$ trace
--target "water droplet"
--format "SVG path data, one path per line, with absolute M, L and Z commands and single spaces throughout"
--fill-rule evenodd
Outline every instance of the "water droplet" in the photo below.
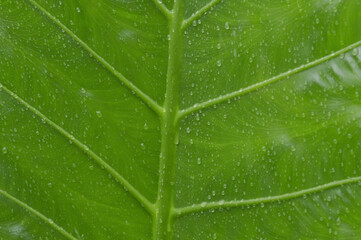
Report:
M 218 60 L 217 62 L 217 66 L 220 67 L 222 64 L 221 60 Z
M 359 53 L 359 52 L 358 48 L 356 48 L 352 50 L 352 54 L 353 56 L 357 56 Z
M 77 6 L 76 10 L 79 14 L 80 12 L 80 8 L 78 7 Z
M 145 150 L 145 144 L 143 143 L 139 144 L 141 145 L 141 149 L 144 150 Z
M 225 29 L 228 29 L 226 30 L 230 29 L 229 23 L 227 21 L 225 24 Z
M 2 153 L 4 154 L 8 154 L 6 153 L 8 152 L 6 147 L 3 147 L 2 149 Z
M 102 117 L 102 115 L 101 111 L 97 110 L 99 111 L 96 111 L 97 116 L 100 118 Z
M 178 133 L 175 137 L 174 142 L 177 146 L 179 143 L 179 135 Z

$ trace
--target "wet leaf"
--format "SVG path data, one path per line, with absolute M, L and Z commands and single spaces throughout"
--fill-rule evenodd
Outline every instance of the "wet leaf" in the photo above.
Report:
M 294 0 L 197 0 L 193 1 L 177 0 L 64 0 L 60 1 L 38 0 L 2 0 L 0 7 L 0 239 L 152 239 L 156 240 L 253 239 L 359 239 L 360 233 L 361 171 L 360 167 L 361 105 L 361 1 Z

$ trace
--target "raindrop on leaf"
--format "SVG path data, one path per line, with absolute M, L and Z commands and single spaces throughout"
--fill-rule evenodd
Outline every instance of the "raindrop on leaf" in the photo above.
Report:
M 8 152 L 6 147 L 3 147 L 2 149 L 2 153 L 4 154 L 8 154 L 6 153 Z

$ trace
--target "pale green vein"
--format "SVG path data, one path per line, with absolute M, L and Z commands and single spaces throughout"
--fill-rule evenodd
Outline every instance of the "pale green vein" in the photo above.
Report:
M 33 214 L 39 218 L 52 227 L 68 239 L 73 240 L 79 240 L 73 236 L 61 227 L 55 223 L 49 218 L 45 216 L 41 213 L 28 205 L 25 203 L 16 198 L 5 191 L 0 189 L 0 194 L 6 198 L 14 202 L 29 212 Z
M 1 84 L 0 85 L 0 90 L 3 90 L 22 105 L 28 109 L 53 128 L 57 131 L 67 139 L 68 139 L 96 162 L 110 174 L 131 193 L 134 198 L 138 200 L 145 209 L 152 215 L 154 214 L 154 205 L 145 197 L 134 187 L 123 177 L 114 169 L 100 157 L 91 150 L 84 144 L 77 139 L 61 127 L 52 121 L 38 110 L 29 104 L 10 90 Z
M 142 91 L 137 87 L 123 75 L 119 72 L 109 63 L 97 53 L 68 28 L 63 24 L 56 18 L 45 9 L 33 0 L 28 0 L 32 5 L 38 9 L 45 15 L 50 19 L 65 32 L 94 57 L 103 66 L 110 72 L 115 76 L 126 86 L 133 92 L 148 106 L 155 112 L 160 115 L 163 115 L 163 108 L 157 104 L 154 100 Z
M 184 30 L 189 26 L 196 20 L 200 18 L 202 16 L 208 11 L 216 5 L 222 1 L 223 0 L 213 0 L 206 5 L 191 15 L 188 19 L 184 20 L 183 24 L 182 25 L 182 30 Z
M 154 3 L 163 14 L 169 19 L 173 16 L 171 11 L 161 2 L 163 1 L 157 0 L 152 0 Z
M 212 202 L 206 202 L 182 208 L 175 208 L 173 212 L 175 216 L 178 216 L 198 212 L 207 210 L 211 209 L 226 208 L 232 208 L 244 206 L 256 205 L 274 202 L 279 202 L 297 198 L 316 193 L 333 188 L 339 187 L 343 185 L 349 184 L 356 183 L 361 181 L 361 177 L 354 177 L 350 178 L 333 182 L 307 189 L 290 193 L 282 194 L 283 195 L 265 197 L 253 199 L 245 200 L 224 201 Z
M 357 47 L 361 46 L 361 41 L 359 41 L 346 47 L 338 51 L 316 60 L 296 68 L 287 72 L 282 73 L 274 77 L 241 89 L 228 94 L 223 95 L 219 97 L 206 101 L 202 103 L 196 104 L 186 109 L 179 111 L 178 116 L 179 119 L 196 111 L 200 110 L 222 103 L 226 101 L 258 90 L 271 84 L 279 81 L 301 72 L 309 69 L 330 60 L 335 58 Z

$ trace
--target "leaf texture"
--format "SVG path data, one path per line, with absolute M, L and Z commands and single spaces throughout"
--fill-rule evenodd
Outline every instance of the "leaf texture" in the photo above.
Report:
M 52 1 L 46 0 L 3 0 L 0 6 L 0 239 L 152 239 L 156 240 L 253 239 L 360 239 L 361 172 L 360 168 L 361 80 L 361 2 L 357 0 L 314 1 L 304 0 L 199 0 L 195 1 L 175 0 L 75 0 Z

